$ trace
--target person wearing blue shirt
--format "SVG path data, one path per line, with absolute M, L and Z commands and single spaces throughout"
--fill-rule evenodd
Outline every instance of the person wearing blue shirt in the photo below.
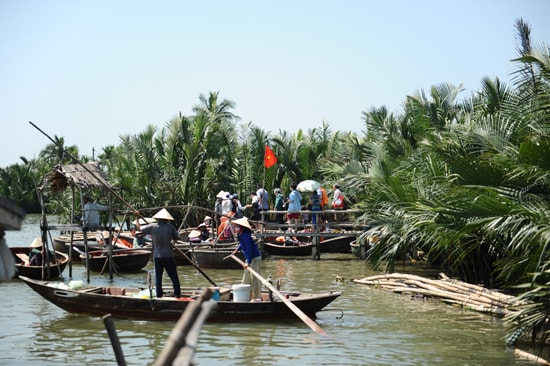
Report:
M 251 284 L 251 297 L 252 301 L 256 300 L 261 301 L 261 284 L 260 280 L 250 274 L 250 272 L 245 268 L 249 267 L 259 274 L 261 270 L 261 254 L 257 244 L 252 237 L 252 228 L 247 218 L 242 218 L 231 221 L 238 230 L 239 244 L 237 248 L 233 253 L 234 256 L 239 250 L 245 255 L 245 262 L 244 266 L 245 270 L 243 276 L 242 284 Z
M 94 202 L 94 198 L 87 194 L 83 196 L 84 205 L 82 221 L 84 226 L 89 227 L 100 227 L 100 218 L 99 211 L 107 211 L 109 206 L 102 205 Z
M 302 195 L 296 189 L 297 186 L 295 182 L 290 185 L 291 191 L 288 198 L 288 207 L 287 218 L 290 225 L 294 224 L 294 226 L 290 227 L 290 231 L 297 232 L 298 228 L 298 220 L 300 216 Z
M 309 206 L 311 206 L 310 210 L 313 211 L 312 214 L 311 220 L 312 224 L 316 225 L 317 223 L 317 213 L 314 212 L 317 211 L 321 211 L 321 198 L 316 189 L 311 194 L 309 202 L 308 201 Z

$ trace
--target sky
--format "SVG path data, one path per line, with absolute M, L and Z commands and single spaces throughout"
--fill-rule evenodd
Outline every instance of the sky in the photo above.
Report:
M 48 135 L 63 137 L 67 146 L 76 145 L 81 154 L 91 156 L 109 145 L 119 145 L 121 135 L 138 134 L 151 124 L 161 128 L 178 114 L 190 115 L 200 96 L 219 91 L 219 98 L 235 102 L 233 113 L 240 117 L 240 124 L 251 123 L 271 133 L 307 131 L 327 122 L 333 131 L 364 131 L 363 112 L 384 106 L 398 115 L 407 96 L 443 83 L 463 86 L 462 98 L 479 90 L 484 77 L 511 82 L 518 45 L 515 21 L 520 17 L 530 25 L 533 45 L 550 44 L 550 1 L 541 0 L 385 1 L 357 0 L 204 1 L 78 0 L 0 0 L 0 121 L 2 134 L 0 168 L 23 162 L 19 158 L 34 159 L 51 142 L 28 122 L 31 121 Z

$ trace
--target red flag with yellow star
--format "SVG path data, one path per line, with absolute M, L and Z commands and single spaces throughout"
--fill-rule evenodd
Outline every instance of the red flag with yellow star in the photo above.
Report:
M 266 145 L 265 149 L 264 160 L 264 165 L 266 168 L 270 168 L 272 166 L 277 163 L 277 159 L 273 151 Z

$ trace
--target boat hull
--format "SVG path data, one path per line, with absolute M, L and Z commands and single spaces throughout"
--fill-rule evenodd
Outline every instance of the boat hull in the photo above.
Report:
M 199 267 L 204 268 L 227 269 L 242 269 L 241 265 L 232 259 L 227 257 L 231 255 L 236 248 L 236 245 L 234 248 L 220 249 L 196 249 L 192 251 L 193 258 Z M 237 257 L 244 261 L 245 259 L 244 255 L 240 252 L 237 252 Z
M 55 250 L 56 259 L 55 261 L 46 266 L 32 266 L 25 264 L 21 258 L 17 257 L 17 254 L 22 254 L 27 255 L 29 252 L 29 247 L 10 247 L 10 250 L 14 258 L 17 275 L 25 276 L 34 279 L 54 279 L 60 277 L 66 266 L 70 258 L 66 254 L 56 251 Z
M 274 243 L 267 241 L 263 243 L 263 248 L 266 253 L 277 256 L 308 256 L 312 255 L 313 244 L 310 242 L 300 242 L 294 245 L 285 245 L 278 243 Z M 320 241 L 319 245 L 321 253 L 347 253 L 351 252 L 350 242 L 354 240 L 354 237 L 346 236 L 339 236 Z
M 181 292 L 183 296 L 191 296 L 178 299 L 171 297 L 156 298 L 142 297 L 132 297 L 130 294 L 144 289 L 126 289 L 124 293 L 121 288 L 116 289 L 118 294 L 113 294 L 115 289 L 100 287 L 84 290 L 72 290 L 64 287 L 60 288 L 60 282 L 51 282 L 35 280 L 20 276 L 22 280 L 37 293 L 55 305 L 70 313 L 103 316 L 108 313 L 117 318 L 165 321 L 177 321 L 188 304 L 194 301 L 202 293 L 202 289 L 195 289 L 192 296 L 185 291 Z M 209 316 L 208 322 L 280 321 L 294 318 L 298 319 L 295 313 L 281 300 L 254 302 L 233 302 L 231 291 L 228 289 L 222 293 L 222 297 Z M 303 312 L 311 318 L 315 318 L 317 313 L 341 295 L 341 292 L 325 292 L 327 293 L 311 294 L 287 293 L 288 299 Z
M 146 250 L 132 249 L 126 250 L 116 250 L 112 256 L 114 267 L 118 272 L 132 272 L 142 270 L 147 264 L 151 257 L 151 252 Z M 108 253 L 101 251 L 90 251 L 88 254 L 88 260 L 87 262 L 84 254 L 81 255 L 82 264 L 87 265 L 90 270 L 96 272 L 100 272 L 105 270 L 109 270 L 108 257 Z
M 351 248 L 350 243 L 355 240 L 355 237 L 349 236 L 340 236 L 336 237 L 330 238 L 320 241 L 320 248 L 322 253 L 351 253 Z
M 279 256 L 310 256 L 312 253 L 312 243 L 300 243 L 296 245 L 289 245 L 277 244 L 268 242 L 264 242 L 263 246 L 263 250 L 270 255 Z

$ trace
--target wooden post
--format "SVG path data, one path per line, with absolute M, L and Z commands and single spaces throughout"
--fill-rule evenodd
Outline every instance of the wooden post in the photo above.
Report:
M 84 226 L 83 229 L 84 249 L 86 269 L 87 277 L 87 283 L 90 283 L 90 270 L 89 266 L 88 247 L 87 234 L 88 230 L 86 226 Z
M 312 239 L 312 260 L 320 260 L 320 245 L 319 226 L 320 228 L 319 221 L 319 216 L 314 210 L 313 215 L 316 215 L 316 224 L 314 227 L 314 235 Z
M 125 366 L 126 364 L 123 353 L 117 333 L 114 324 L 112 320 L 111 314 L 106 314 L 103 318 L 104 324 L 106 328 L 111 341 L 116 358 L 117 362 L 117 365 L 121 366 Z
M 364 260 L 366 257 L 366 240 L 364 239 L 358 238 L 359 242 L 359 247 L 360 259 Z
M 71 229 L 70 236 L 70 242 L 68 250 L 69 258 L 69 278 L 72 278 L 72 255 L 73 233 L 74 233 Z M 74 222 L 75 212 L 75 187 L 71 185 L 71 197 L 72 195 L 71 204 L 71 224 L 75 223 Z M 55 249 L 55 244 L 54 246 L 54 251 Z
M 166 345 L 161 352 L 154 364 L 156 366 L 168 366 L 173 364 L 173 362 L 181 348 L 185 346 L 187 336 L 199 318 L 201 322 L 204 322 L 211 309 L 209 307 L 203 317 L 198 317 L 203 308 L 203 303 L 207 302 L 211 297 L 213 292 L 211 288 L 206 288 L 203 292 L 198 300 L 189 303 L 180 317 L 176 325 L 173 329 Z
M 109 277 L 112 281 L 113 277 L 114 266 L 113 255 L 113 250 L 114 242 L 113 244 L 112 221 L 112 196 L 110 193 L 108 197 L 109 216 L 108 220 L 109 232 L 109 236 L 108 238 L 104 238 L 104 244 L 109 244 L 108 260 L 109 262 Z M 107 243 L 105 243 L 105 240 L 107 240 Z
M 73 262 L 72 255 L 74 235 L 74 231 L 71 230 L 70 237 L 70 242 L 68 251 L 69 255 L 69 277 L 72 278 L 72 260 Z
M 313 236 L 312 239 L 312 260 L 320 260 L 320 237 L 318 236 Z

